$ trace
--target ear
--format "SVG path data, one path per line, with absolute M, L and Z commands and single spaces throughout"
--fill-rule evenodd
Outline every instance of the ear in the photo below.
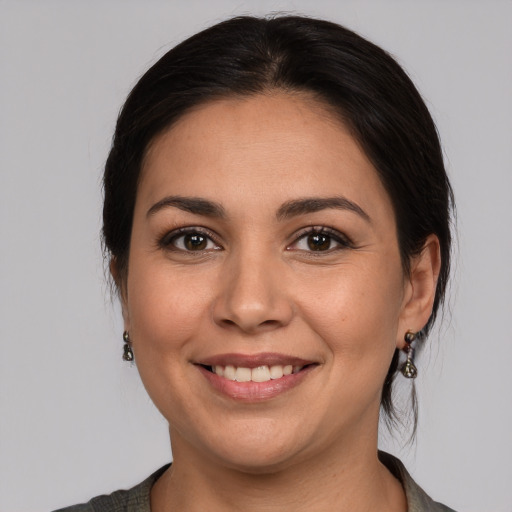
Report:
M 407 331 L 418 332 L 425 326 L 429 319 L 432 311 L 441 264 L 440 249 L 440 245 L 437 236 L 432 234 L 428 236 L 422 250 L 419 255 L 412 257 L 409 276 L 406 277 L 406 282 L 404 300 L 400 317 L 397 344 L 398 349 L 403 349 L 405 345 L 404 336 Z
M 113 257 L 110 261 L 109 268 L 111 274 L 118 292 L 121 304 L 123 320 L 124 322 L 124 330 L 129 331 L 130 327 L 129 317 L 127 303 L 126 277 L 121 271 L 118 264 L 117 259 Z

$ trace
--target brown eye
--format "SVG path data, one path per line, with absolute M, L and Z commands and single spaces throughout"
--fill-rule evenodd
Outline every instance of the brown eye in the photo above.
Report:
M 172 250 L 185 252 L 197 252 L 217 250 L 222 248 L 214 242 L 212 235 L 195 229 L 188 230 L 186 231 L 182 229 L 170 233 L 164 236 L 158 244 L 165 250 Z
M 330 249 L 332 240 L 330 236 L 322 233 L 315 233 L 308 235 L 307 242 L 308 248 L 312 251 L 325 251 Z
M 294 242 L 286 248 L 287 250 L 296 251 L 300 251 L 312 253 L 329 253 L 353 247 L 353 245 L 346 235 L 332 228 L 319 226 L 314 228 L 308 228 L 302 231 Z
M 196 233 L 192 233 L 184 235 L 183 240 L 184 245 L 187 250 L 194 251 L 198 251 L 206 249 L 208 244 L 208 238 L 202 234 Z

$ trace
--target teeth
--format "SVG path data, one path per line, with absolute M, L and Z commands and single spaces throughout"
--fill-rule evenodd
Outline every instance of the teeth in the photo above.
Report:
M 229 380 L 235 380 L 235 371 L 236 371 L 234 367 L 230 365 L 229 365 L 224 368 L 224 377 Z
M 229 380 L 241 382 L 265 382 L 277 379 L 293 374 L 297 373 L 303 368 L 302 366 L 284 365 L 275 365 L 270 367 L 265 365 L 254 368 L 236 367 L 230 365 L 222 366 L 217 365 L 211 368 L 214 373 Z
M 270 378 L 273 379 L 278 379 L 282 377 L 283 377 L 283 367 L 278 365 L 274 366 L 273 365 L 270 369 Z
M 270 380 L 271 379 L 270 372 L 268 366 L 262 366 L 252 369 L 251 374 L 251 380 L 254 382 L 265 382 Z
M 251 369 L 242 367 L 238 367 L 236 370 L 235 375 L 235 380 L 239 382 L 247 382 L 251 381 L 252 373 Z

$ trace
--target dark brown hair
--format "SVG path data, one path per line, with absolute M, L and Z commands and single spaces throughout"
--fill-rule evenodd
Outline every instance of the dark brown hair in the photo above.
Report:
M 399 245 L 404 272 L 408 272 L 411 257 L 419 253 L 430 234 L 435 234 L 440 241 L 441 265 L 432 315 L 420 335 L 420 342 L 428 334 L 443 300 L 449 275 L 451 236 L 450 232 L 453 195 L 444 167 L 441 147 L 435 125 L 423 100 L 408 76 L 392 57 L 382 49 L 342 26 L 326 21 L 296 16 L 270 18 L 240 17 L 230 19 L 196 34 L 169 51 L 144 74 L 133 89 L 120 113 L 104 175 L 103 240 L 107 255 L 114 260 L 122 277 L 127 271 L 133 212 L 141 167 L 145 153 L 152 140 L 192 108 L 218 98 L 239 95 L 250 95 L 272 90 L 309 93 L 324 104 L 347 125 L 374 166 L 391 199 L 395 212 Z M 383 387 L 381 404 L 389 419 L 393 417 L 392 386 L 400 360 L 396 350 Z

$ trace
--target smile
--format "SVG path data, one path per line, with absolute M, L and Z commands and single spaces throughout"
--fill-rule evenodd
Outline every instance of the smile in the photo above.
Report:
M 213 357 L 195 364 L 209 383 L 216 391 L 229 398 L 246 402 L 261 402 L 275 397 L 298 386 L 319 364 L 315 362 L 295 357 L 278 354 L 267 353 L 254 355 L 226 354 Z
M 255 368 L 241 367 L 236 367 L 232 365 L 223 366 L 217 365 L 207 368 L 208 370 L 223 378 L 231 381 L 244 382 L 256 382 L 260 383 L 278 379 L 288 375 L 295 374 L 302 370 L 303 366 L 299 365 L 274 365 L 270 366 L 266 365 L 259 366 Z

